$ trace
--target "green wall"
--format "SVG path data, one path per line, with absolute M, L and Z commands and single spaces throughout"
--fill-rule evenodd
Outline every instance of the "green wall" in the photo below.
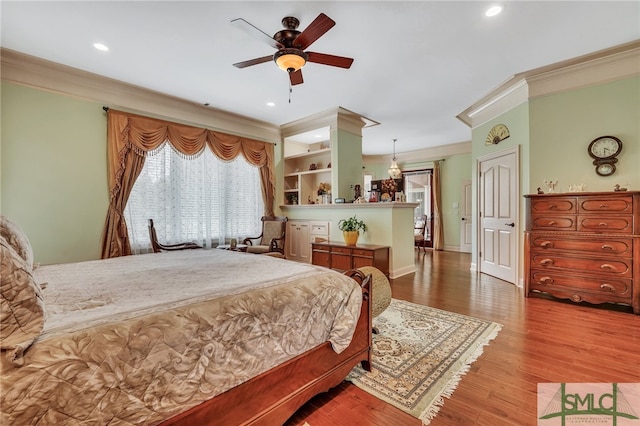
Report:
M 544 188 L 544 180 L 557 180 L 560 191 L 568 191 L 569 184 L 586 184 L 586 191 L 612 191 L 615 184 L 620 184 L 636 190 L 640 189 L 640 76 L 608 83 L 537 98 L 530 101 L 531 139 L 530 154 L 531 170 L 529 192 L 534 192 L 538 186 Z M 592 159 L 586 151 L 591 140 L 604 135 L 616 136 L 622 140 L 623 146 L 614 175 L 603 177 L 596 174 Z
M 333 134 L 331 139 L 335 141 L 332 145 L 331 158 L 333 171 L 332 176 L 332 198 L 341 198 L 352 199 L 354 192 L 350 185 L 362 184 L 363 180 L 362 173 L 362 137 L 339 129 L 335 129 L 335 138 Z
M 35 262 L 45 264 L 95 259 L 100 257 L 100 242 L 108 205 L 106 159 L 106 115 L 99 104 L 3 82 L 1 104 L 1 151 L 0 183 L 1 213 L 21 225 L 33 246 Z
M 444 243 L 445 249 L 458 250 L 460 243 L 460 210 L 455 205 L 460 206 L 462 194 L 462 180 L 472 178 L 471 153 L 442 157 L 446 160 L 441 164 L 442 184 L 441 192 L 442 204 L 442 212 L 444 232 Z M 374 180 L 385 179 L 389 177 L 387 171 L 390 163 L 379 164 L 368 163 L 365 167 L 364 173 L 370 173 L 374 175 Z M 433 168 L 433 161 L 417 161 L 403 163 L 399 161 L 399 166 L 402 171 L 420 170 Z
M 474 199 L 473 215 L 477 218 L 477 161 L 483 156 L 514 146 L 519 146 L 520 169 L 520 195 L 534 193 L 539 186 L 546 191 L 544 180 L 558 180 L 557 192 L 568 191 L 569 184 L 586 184 L 586 191 L 611 191 L 616 182 L 631 189 L 640 190 L 640 76 L 622 80 L 535 98 L 516 107 L 487 122 L 472 129 L 472 175 Z M 617 165 L 618 169 L 614 175 L 605 178 L 596 175 L 592 160 L 587 153 L 587 146 L 595 138 L 604 135 L 612 135 L 622 139 L 624 146 Z M 491 127 L 499 123 L 507 124 L 511 136 L 497 145 L 485 146 L 485 138 Z M 520 199 L 520 236 L 525 228 L 524 198 Z M 477 257 L 477 222 L 473 222 L 473 262 Z M 522 266 L 522 247 L 520 246 L 520 266 Z

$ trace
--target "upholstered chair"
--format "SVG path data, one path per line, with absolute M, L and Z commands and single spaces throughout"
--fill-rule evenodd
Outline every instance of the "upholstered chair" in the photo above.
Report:
M 245 238 L 242 243 L 247 245 L 247 252 L 250 253 L 262 254 L 276 252 L 284 255 L 285 242 L 287 217 L 271 216 L 264 216 L 261 218 L 262 224 L 262 232 L 260 236 Z

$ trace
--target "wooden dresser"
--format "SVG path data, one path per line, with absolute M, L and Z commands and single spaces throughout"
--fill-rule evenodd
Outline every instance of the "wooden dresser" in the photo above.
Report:
M 632 305 L 634 314 L 640 314 L 640 191 L 627 192 L 605 192 L 526 195 L 527 222 L 525 236 L 525 291 L 526 297 L 536 292 L 544 292 L 559 298 L 566 298 L 575 302 L 604 303 L 611 302 Z
M 389 274 L 389 246 L 366 244 L 361 244 L 354 246 L 347 246 L 346 244 L 338 242 L 324 242 L 322 243 L 312 243 L 312 264 L 326 267 L 342 271 L 352 269 L 356 269 L 365 266 L 371 266 L 375 267 L 384 273 L 388 278 Z

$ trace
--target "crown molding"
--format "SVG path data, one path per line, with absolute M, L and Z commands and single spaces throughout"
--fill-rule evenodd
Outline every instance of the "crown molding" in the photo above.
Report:
M 400 153 L 396 153 L 396 159 L 399 163 L 404 164 L 429 161 L 435 161 L 449 156 L 465 154 L 472 152 L 472 145 L 471 141 L 467 141 L 451 144 Z M 389 163 L 392 159 L 393 155 L 363 155 L 363 164 L 367 165 L 376 164 L 384 164 Z
M 11 50 L 3 48 L 0 51 L 1 80 L 13 83 L 100 103 L 108 107 L 124 111 L 146 115 L 173 121 L 178 120 L 186 124 L 196 125 L 236 135 L 274 143 L 280 140 L 280 131 L 279 126 L 222 110 L 206 106 L 95 74 Z
M 640 75 L 640 39 L 632 42 L 627 43 L 514 75 L 506 81 L 456 116 L 460 120 L 472 128 L 476 127 L 490 120 L 522 103 L 538 97 L 610 82 Z
M 339 107 L 330 109 L 284 124 L 280 126 L 282 138 L 286 138 L 327 126 L 332 130 L 341 129 L 362 137 L 362 128 L 378 125 L 379 123 L 366 117 L 342 107 Z

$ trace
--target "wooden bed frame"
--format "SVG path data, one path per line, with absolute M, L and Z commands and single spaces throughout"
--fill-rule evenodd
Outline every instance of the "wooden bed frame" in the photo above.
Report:
M 371 275 L 366 276 L 357 270 L 351 270 L 344 273 L 356 280 L 362 288 L 363 300 L 360 317 L 351 343 L 342 353 L 338 354 L 333 350 L 330 343 L 326 342 L 262 374 L 207 401 L 162 423 L 164 426 L 175 425 L 281 425 L 312 397 L 341 383 L 355 365 L 361 362 L 363 367 L 370 372 L 372 327 L 371 308 Z

